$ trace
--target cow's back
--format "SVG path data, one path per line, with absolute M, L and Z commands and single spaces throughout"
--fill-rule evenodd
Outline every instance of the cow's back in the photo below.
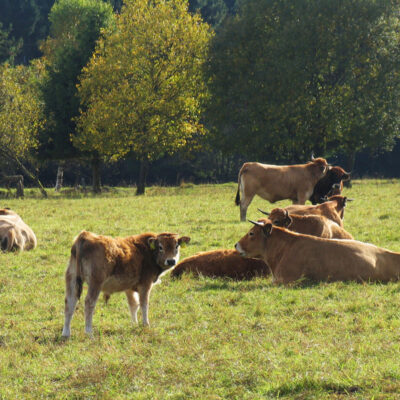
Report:
M 318 281 L 343 281 L 347 280 L 364 281 L 385 281 L 398 279 L 400 271 L 400 253 L 394 253 L 370 244 L 352 240 L 330 239 L 324 239 L 303 235 L 299 235 L 292 243 L 290 250 L 280 259 L 277 273 L 278 278 L 284 276 L 286 281 L 296 280 L 305 277 Z
M 194 274 L 195 276 L 200 275 L 211 277 L 228 277 L 234 279 L 249 279 L 258 276 L 266 276 L 269 272 L 268 266 L 261 260 L 242 257 L 239 253 L 234 250 L 216 250 L 207 252 L 200 253 L 182 260 L 172 272 L 172 277 L 179 277 L 185 272 Z

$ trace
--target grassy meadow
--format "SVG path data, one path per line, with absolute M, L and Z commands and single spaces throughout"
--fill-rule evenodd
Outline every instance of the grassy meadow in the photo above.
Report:
M 380 284 L 328 283 L 295 285 L 288 287 L 272 285 L 271 277 L 242 282 L 186 276 L 176 282 L 166 275 L 161 285 L 155 286 L 150 297 L 149 328 L 132 325 L 124 293 L 113 295 L 107 306 L 100 298 L 94 316 L 94 334 L 91 338 L 84 335 L 83 301 L 86 288 L 72 322 L 72 335 L 69 341 L 61 341 L 64 307 L 64 274 L 73 238 L 82 229 L 109 235 L 124 236 L 149 231 L 171 231 L 190 236 L 193 241 L 181 251 L 181 258 L 206 250 L 229 248 L 250 229 L 250 223 L 239 223 L 239 209 L 234 204 L 236 183 L 217 185 L 183 185 L 177 188 L 149 187 L 145 196 L 135 197 L 132 188 L 112 188 L 97 196 L 65 190 L 59 194 L 50 193 L 50 199 L 41 199 L 38 191 L 27 189 L 25 200 L 0 197 L 0 207 L 7 206 L 15 210 L 35 230 L 39 247 L 28 253 L 0 254 L 0 399 L 54 398 L 59 399 L 391 399 L 400 399 L 400 283 Z M 355 182 L 344 194 L 354 199 L 345 212 L 345 227 L 355 238 L 400 252 L 400 182 L 396 180 L 364 180 Z M 248 218 L 258 218 L 257 207 L 269 210 L 275 207 L 257 197 L 249 207 Z

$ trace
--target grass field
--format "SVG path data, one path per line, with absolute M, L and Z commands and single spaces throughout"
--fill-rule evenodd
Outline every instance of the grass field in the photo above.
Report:
M 182 258 L 204 250 L 230 248 L 250 227 L 250 223 L 239 223 L 239 210 L 234 204 L 236 184 L 219 185 L 184 185 L 178 188 L 152 187 L 144 197 L 135 197 L 133 189 L 111 189 L 97 197 L 66 191 L 43 200 L 35 190 L 27 190 L 25 200 L 0 198 L 0 207 L 7 206 L 17 211 L 36 233 L 39 245 L 34 251 L 16 254 L 0 254 L 0 399 L 54 398 L 59 399 L 314 399 L 400 399 L 400 283 L 380 284 L 328 283 L 297 285 L 290 287 L 274 286 L 269 278 L 240 282 L 185 276 L 178 282 L 165 275 L 161 285 L 155 286 L 150 299 L 150 327 L 132 326 L 124 293 L 113 295 L 108 305 L 99 299 L 94 316 L 94 337 L 85 337 L 82 300 L 74 316 L 71 340 L 61 341 L 64 305 L 64 273 L 73 237 L 82 229 L 110 235 L 126 236 L 147 231 L 171 231 L 191 236 L 192 242 L 180 252 Z M 356 200 L 347 206 L 344 226 L 358 239 L 400 252 L 400 181 L 366 180 L 354 182 L 352 189 L 345 190 L 346 195 Z M 258 198 L 249 206 L 248 218 L 258 218 L 257 207 L 269 210 L 274 207 Z

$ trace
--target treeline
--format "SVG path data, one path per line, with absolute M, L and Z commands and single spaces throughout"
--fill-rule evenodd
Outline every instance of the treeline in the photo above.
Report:
M 137 184 L 137 194 L 144 193 L 146 181 L 173 184 L 182 181 L 221 181 L 235 179 L 240 164 L 246 160 L 283 163 L 307 162 L 312 152 L 338 162 L 359 174 L 397 176 L 394 146 L 399 135 L 400 109 L 400 3 L 394 0 L 345 0 L 338 2 L 327 0 L 193 0 L 188 4 L 183 0 L 154 1 L 138 0 L 3 0 L 0 14 L 0 176 L 20 172 L 45 191 L 42 185 L 54 184 L 57 175 L 59 188 L 64 171 L 68 184 L 92 184 L 95 191 L 101 190 L 102 181 L 108 184 Z

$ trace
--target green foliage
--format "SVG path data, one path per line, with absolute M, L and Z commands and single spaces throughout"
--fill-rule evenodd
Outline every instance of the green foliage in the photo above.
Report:
M 308 158 L 313 149 L 318 155 L 327 152 L 352 149 L 358 150 L 367 146 L 380 148 L 392 145 L 394 136 L 398 136 L 400 93 L 399 12 L 398 2 L 389 2 L 385 0 L 341 1 L 319 0 L 301 0 L 293 2 L 278 0 L 249 0 L 243 3 L 239 15 L 228 20 L 215 38 L 209 72 L 211 81 L 212 102 L 209 111 L 209 116 L 216 135 L 216 143 L 227 151 L 240 151 L 253 156 L 274 159 L 281 157 L 295 160 Z
M 189 3 L 189 11 L 194 12 L 199 11 L 204 21 L 208 23 L 212 26 L 217 29 L 223 22 L 226 17 L 235 13 L 237 5 L 237 0 L 190 0 Z
M 32 59 L 40 56 L 39 47 L 39 41 L 44 39 L 48 32 L 49 23 L 47 17 L 50 9 L 55 0 L 1 0 L 0 25 L 9 36 L 9 40 L 7 48 L 7 52 L 11 53 L 13 59 L 5 58 L 8 60 L 26 64 Z M 0 61 L 3 58 L 0 52 Z
M 37 82 L 38 70 L 35 66 L 27 67 L 22 66 L 12 67 L 5 64 L 0 67 L 0 156 L 13 159 L 25 157 L 31 150 L 37 146 L 37 137 L 38 131 L 43 123 L 43 105 L 39 100 Z
M 189 14 L 184 0 L 158 1 L 137 0 L 127 2 L 118 16 L 116 29 L 108 29 L 104 37 L 98 43 L 95 54 L 81 77 L 79 91 L 83 106 L 82 113 L 77 122 L 80 134 L 74 136 L 74 144 L 85 150 L 96 151 L 100 154 L 115 159 L 121 158 L 132 150 L 139 160 L 156 160 L 166 153 L 172 154 L 182 147 L 196 134 L 202 133 L 203 128 L 199 121 L 203 103 L 206 93 L 202 67 L 207 53 L 208 44 L 211 34 L 208 25 L 201 22 L 198 16 Z
M 77 155 L 77 151 L 73 146 L 70 139 L 70 135 L 75 132 L 75 124 L 72 119 L 79 114 L 79 100 L 76 87 L 80 73 L 92 55 L 96 42 L 99 37 L 102 28 L 111 24 L 113 20 L 113 14 L 111 6 L 107 3 L 95 0 L 59 0 L 54 4 L 49 16 L 51 24 L 50 35 L 42 47 L 46 69 L 46 73 L 42 86 L 47 124 L 40 134 L 41 145 L 39 154 L 41 158 L 49 158 L 64 159 Z
M 28 188 L 25 200 L 8 199 L 7 205 L 18 212 L 37 234 L 39 246 L 33 252 L 0 254 L 0 399 L 39 398 L 67 399 L 80 398 L 111 399 L 350 399 L 396 399 L 400 390 L 400 324 L 399 303 L 400 283 L 379 284 L 329 283 L 296 285 L 289 287 L 275 286 L 269 277 L 245 282 L 183 276 L 182 280 L 174 281 L 167 275 L 153 289 L 150 300 L 150 328 L 132 327 L 124 293 L 113 295 L 107 306 L 100 298 L 94 312 L 94 339 L 85 337 L 83 311 L 86 286 L 72 322 L 72 339 L 66 342 L 60 340 L 63 323 L 64 299 L 64 274 L 73 238 L 84 228 L 103 234 L 123 236 L 148 231 L 172 231 L 191 236 L 191 243 L 181 251 L 181 258 L 206 250 L 231 247 L 250 227 L 250 223 L 237 223 L 237 211 L 233 201 L 237 184 L 205 185 L 176 188 L 150 187 L 145 197 L 137 198 L 131 189 L 123 188 L 94 197 L 51 193 L 49 200 L 38 200 Z M 397 199 L 399 180 L 389 181 L 356 181 L 346 195 L 355 199 L 346 210 L 345 227 L 358 239 L 400 252 L 400 212 Z M 257 208 L 269 209 L 258 197 L 250 207 L 251 219 L 259 216 Z

